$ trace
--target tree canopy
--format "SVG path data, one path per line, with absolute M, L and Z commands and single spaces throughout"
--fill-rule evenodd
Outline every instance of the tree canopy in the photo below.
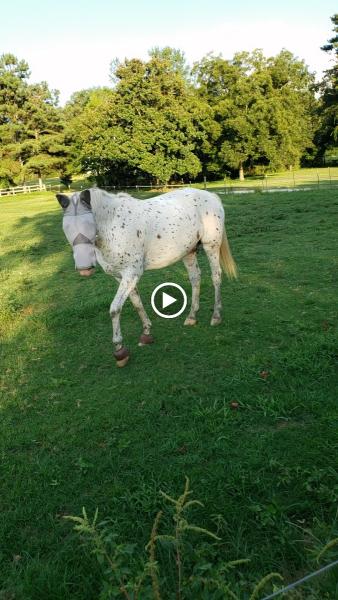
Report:
M 321 49 L 332 56 L 333 62 L 333 66 L 325 72 L 324 77 L 318 88 L 321 93 L 320 105 L 319 109 L 320 125 L 317 132 L 316 141 L 320 158 L 332 152 L 338 157 L 338 14 L 334 14 L 331 18 L 334 34 Z
M 5 186 L 21 183 L 33 175 L 40 178 L 53 172 L 57 172 L 61 175 L 66 168 L 68 151 L 64 137 L 63 112 L 57 107 L 58 101 L 58 94 L 55 90 L 50 91 L 46 82 L 35 84 L 29 84 L 28 80 L 30 75 L 27 63 L 10 54 L 5 54 L 0 57 L 0 183 Z
M 281 169 L 290 166 L 298 166 L 301 158 L 306 151 L 311 149 L 314 130 L 312 117 L 314 98 L 311 88 L 313 78 L 302 61 L 295 59 L 291 53 L 284 50 L 275 57 L 267 59 L 259 49 L 251 53 L 244 52 L 236 54 L 232 60 L 228 61 L 219 56 L 209 55 L 194 67 L 198 93 L 212 106 L 215 120 L 219 127 L 219 135 L 215 142 L 208 170 L 220 173 L 227 168 L 237 169 L 242 179 L 244 167 L 251 169 L 255 166 L 264 165 L 271 170 Z
M 121 172 L 129 179 L 147 177 L 155 181 L 166 182 L 174 178 L 185 177 L 195 178 L 201 170 L 201 164 L 194 151 L 197 143 L 203 138 L 203 132 L 199 124 L 199 112 L 203 106 L 186 77 L 186 69 L 183 57 L 178 51 L 156 49 L 150 53 L 148 62 L 137 59 L 113 62 L 111 76 L 114 88 L 94 92 L 82 113 L 74 120 L 73 125 L 76 132 L 76 141 L 83 167 L 94 172 L 96 176 L 107 184 L 116 182 L 120 177 Z

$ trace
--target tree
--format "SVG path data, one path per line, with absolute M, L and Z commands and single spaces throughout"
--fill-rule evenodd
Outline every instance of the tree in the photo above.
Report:
M 3 54 L 0 58 L 0 164 L 0 185 L 13 185 L 20 175 L 23 162 L 20 152 L 20 145 L 24 137 L 23 127 L 22 127 L 24 116 L 24 107 L 27 100 L 27 80 L 29 76 L 29 71 L 28 64 L 24 61 L 19 61 L 13 54 Z
M 162 51 L 158 49 L 151 51 L 149 61 L 135 59 L 113 62 L 111 76 L 115 88 L 98 91 L 93 94 L 82 113 L 73 123 L 77 138 L 77 147 L 81 156 L 83 170 L 90 170 L 107 185 L 133 179 L 138 180 L 147 178 L 157 182 L 165 183 L 172 179 L 196 177 L 201 169 L 201 164 L 194 151 L 196 146 L 203 138 L 203 130 L 198 126 L 198 122 L 201 105 L 186 77 L 183 56 L 177 51 L 167 48 Z
M 58 94 L 55 90 L 50 91 L 46 82 L 35 84 L 29 84 L 28 79 L 30 74 L 27 63 L 19 60 L 11 54 L 4 54 L 0 59 L 0 156 L 1 160 L 0 181 L 2 185 L 11 185 L 24 181 L 28 174 L 34 174 L 41 180 L 42 176 L 50 174 L 57 171 L 61 175 L 66 170 L 69 149 L 64 136 L 64 128 L 61 109 L 58 108 Z
M 313 129 L 311 107 L 313 100 L 311 89 L 313 78 L 302 61 L 295 59 L 290 52 L 284 50 L 274 58 L 266 59 L 259 49 L 250 54 L 246 52 L 237 53 L 231 61 L 209 55 L 193 67 L 198 92 L 212 107 L 214 118 L 220 132 L 208 161 L 208 169 L 223 174 L 227 169 L 238 170 L 240 179 L 244 179 L 244 168 L 252 168 L 263 165 L 271 170 L 299 164 L 301 157 L 312 145 Z
M 66 163 L 63 167 L 63 171 L 60 178 L 62 183 L 69 185 L 72 180 L 72 175 L 81 171 L 82 163 L 79 153 L 77 139 L 76 140 L 77 132 L 74 127 L 74 122 L 83 112 L 90 100 L 92 94 L 93 94 L 99 90 L 99 88 L 91 88 L 78 91 L 73 94 L 62 110 L 62 118 L 64 125 L 64 141 L 67 148 L 67 159 Z
M 24 123 L 25 127 L 26 137 L 21 146 L 21 154 L 24 159 L 24 163 L 23 172 L 25 176 L 28 174 L 35 174 L 41 183 L 42 177 L 54 172 L 58 172 L 61 176 L 65 170 L 68 157 L 68 150 L 65 144 L 64 129 L 61 110 L 57 108 L 58 100 L 58 94 L 55 90 L 50 91 L 46 82 L 43 82 L 38 84 L 30 85 L 28 89 L 28 97 L 25 106 Z
M 181 50 L 169 47 L 160 48 L 158 47 L 154 47 L 148 53 L 151 59 L 159 60 L 167 63 L 170 67 L 170 71 L 180 75 L 182 79 L 188 83 L 190 80 L 190 69 L 186 62 L 185 55 Z
M 296 58 L 288 50 L 283 50 L 275 57 L 268 59 L 268 71 L 271 82 L 270 94 L 268 98 L 269 108 L 269 136 L 273 143 L 268 149 L 266 157 L 269 162 L 270 169 L 275 170 L 300 166 L 302 160 L 311 160 L 313 156 L 314 146 L 313 140 L 318 121 L 316 117 L 317 102 L 314 93 L 314 74 L 310 73 L 304 61 Z
M 329 40 L 327 44 L 322 47 L 322 50 L 332 55 L 334 62 L 333 67 L 327 70 L 321 83 L 318 88 L 321 93 L 319 112 L 320 116 L 320 126 L 318 130 L 316 140 L 318 147 L 318 151 L 319 157 L 323 158 L 327 152 L 333 151 L 338 145 L 338 14 L 334 14 L 331 20 L 334 26 L 334 36 Z

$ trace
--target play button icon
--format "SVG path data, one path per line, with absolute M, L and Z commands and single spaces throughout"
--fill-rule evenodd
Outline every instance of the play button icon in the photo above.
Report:
M 178 299 L 174 298 L 165 292 L 162 292 L 162 307 L 163 309 L 169 306 L 175 302 L 177 302 L 177 300 Z
M 169 282 L 159 284 L 154 290 L 151 297 L 151 305 L 156 314 L 164 318 L 174 318 L 180 315 L 185 310 L 187 303 L 187 297 L 185 292 L 182 287 L 175 283 Z M 168 311 L 168 307 L 173 307 Z M 171 306 L 175 304 L 177 305 L 175 307 Z

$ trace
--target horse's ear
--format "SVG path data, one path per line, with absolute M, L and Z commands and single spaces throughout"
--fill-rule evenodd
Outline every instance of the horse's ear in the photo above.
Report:
M 81 191 L 80 196 L 80 200 L 87 208 L 91 208 L 91 197 L 90 190 L 88 189 Z
M 70 199 L 67 195 L 59 193 L 55 195 L 62 208 L 65 209 L 69 206 L 70 200 Z

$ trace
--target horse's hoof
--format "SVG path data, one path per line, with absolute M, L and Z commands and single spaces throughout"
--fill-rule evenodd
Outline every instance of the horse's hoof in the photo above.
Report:
M 216 326 L 220 324 L 221 324 L 222 320 L 222 318 L 220 317 L 212 317 L 211 322 L 211 326 Z
M 197 319 L 191 317 L 187 317 L 184 322 L 184 325 L 187 326 L 193 326 L 197 324 Z
M 117 367 L 124 367 L 127 363 L 129 360 L 130 354 L 127 348 L 125 347 L 121 347 L 120 349 L 114 352 L 114 356 L 116 360 L 116 363 Z
M 152 335 L 143 333 L 140 337 L 139 340 L 139 346 L 142 346 L 154 343 L 154 339 Z
M 121 360 L 117 360 L 116 363 L 117 367 L 121 368 L 125 366 L 128 362 L 130 357 L 129 356 L 125 357 L 125 358 Z

